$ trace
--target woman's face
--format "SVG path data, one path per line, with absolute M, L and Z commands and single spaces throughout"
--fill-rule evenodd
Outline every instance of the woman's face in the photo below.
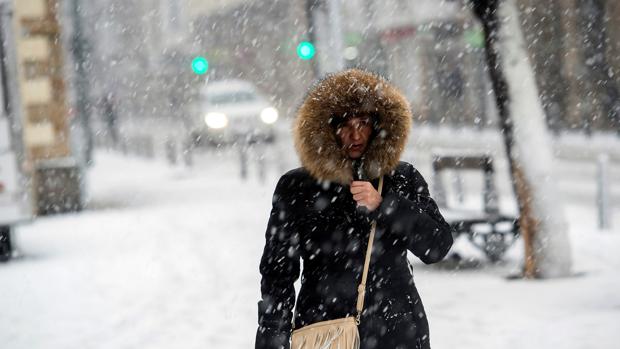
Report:
M 368 116 L 358 116 L 349 118 L 337 127 L 336 133 L 344 150 L 345 150 L 350 158 L 355 159 L 359 158 L 366 150 L 372 131 L 372 119 Z

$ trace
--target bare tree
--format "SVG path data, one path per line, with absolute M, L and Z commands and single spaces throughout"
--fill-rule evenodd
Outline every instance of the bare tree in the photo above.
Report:
M 551 143 L 545 121 L 545 115 L 540 101 L 533 70 L 529 60 L 519 20 L 519 12 L 513 0 L 472 0 L 474 11 L 483 24 L 485 36 L 487 62 L 499 113 L 501 130 L 503 135 L 514 188 L 519 204 L 521 232 L 525 242 L 525 262 L 522 275 L 527 278 L 545 278 L 566 276 L 570 274 L 572 261 L 567 233 L 567 226 L 552 173 L 553 156 Z

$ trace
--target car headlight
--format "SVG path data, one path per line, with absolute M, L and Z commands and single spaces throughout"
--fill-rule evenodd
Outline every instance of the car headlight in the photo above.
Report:
M 275 108 L 271 107 L 264 108 L 261 112 L 260 116 L 262 121 L 267 124 L 273 124 L 278 118 L 278 112 Z
M 205 121 L 208 127 L 211 128 L 216 129 L 220 129 L 226 127 L 228 124 L 228 120 L 227 116 L 223 113 L 215 112 L 210 112 L 205 115 Z

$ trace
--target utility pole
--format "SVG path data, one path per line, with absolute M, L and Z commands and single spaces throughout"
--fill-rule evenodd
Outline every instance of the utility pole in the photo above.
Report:
M 308 22 L 308 32 L 309 40 L 317 47 L 317 61 L 312 63 L 315 76 L 320 77 L 327 73 L 340 71 L 344 68 L 343 47 L 343 40 L 341 14 L 341 0 L 306 0 L 306 14 Z
M 90 165 L 93 159 L 93 139 L 90 120 L 90 113 L 92 109 L 89 103 L 90 91 L 90 86 L 88 77 L 89 53 L 90 49 L 83 33 L 82 16 L 83 9 L 80 4 L 80 0 L 72 0 L 72 16 L 73 22 L 72 45 L 72 52 L 75 63 L 76 101 L 76 110 L 78 119 L 81 124 L 84 134 L 85 148 L 84 153 L 86 163 Z
M 320 0 L 305 0 L 305 10 L 308 28 L 307 29 L 308 40 L 315 45 L 317 40 L 314 11 L 319 7 Z M 318 61 L 315 59 L 313 59 L 310 61 L 315 78 L 319 78 L 321 76 L 321 72 Z

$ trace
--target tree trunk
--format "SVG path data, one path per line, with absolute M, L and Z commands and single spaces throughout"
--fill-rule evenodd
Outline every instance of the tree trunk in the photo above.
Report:
M 483 0 L 473 2 L 476 14 L 482 22 L 485 32 L 487 61 L 494 90 L 511 173 L 520 211 L 520 225 L 525 244 L 525 260 L 523 276 L 527 278 L 545 278 L 566 276 L 570 274 L 572 262 L 566 222 L 552 173 L 553 165 L 552 145 L 545 123 L 545 115 L 540 101 L 532 67 L 529 61 L 519 20 L 519 14 L 513 0 Z

